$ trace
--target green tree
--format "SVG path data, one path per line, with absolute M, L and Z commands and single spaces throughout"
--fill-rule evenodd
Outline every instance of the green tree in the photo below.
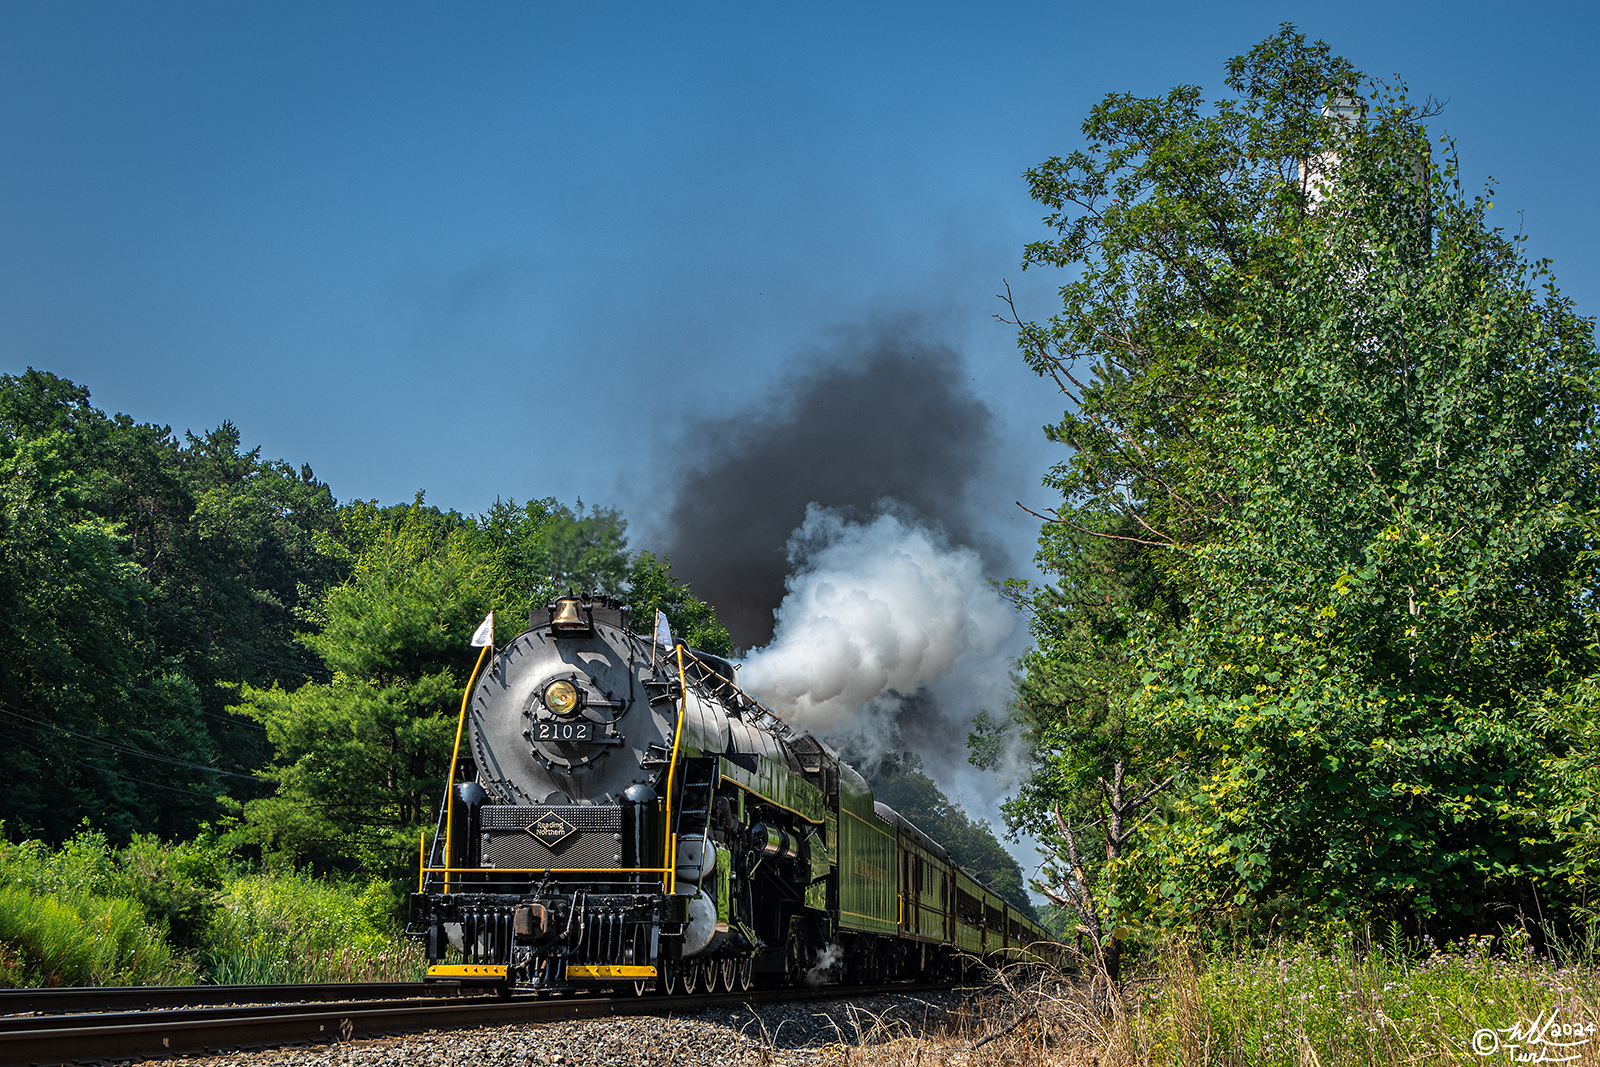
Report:
M 549 498 L 524 505 L 499 502 L 469 530 L 479 550 L 493 555 L 511 601 L 506 618 L 516 623 L 567 591 L 598 593 L 621 599 L 631 606 L 633 627 L 643 633 L 652 632 L 656 610 L 664 611 L 674 634 L 694 648 L 722 656 L 732 651 L 731 638 L 710 605 L 696 597 L 686 584 L 672 577 L 669 560 L 647 551 L 629 552 L 626 521 L 617 508 L 571 509 Z
M 262 724 L 277 754 L 269 773 L 279 784 L 275 795 L 246 802 L 241 839 L 259 846 L 267 856 L 331 867 L 360 867 L 379 872 L 388 870 L 432 821 L 446 775 L 463 691 L 472 663 L 467 639 L 492 606 L 507 602 L 499 556 L 482 551 L 486 543 L 471 526 L 456 523 L 418 501 L 409 508 L 386 516 L 374 506 L 353 507 L 348 524 L 351 539 L 362 546 L 351 580 L 329 592 L 319 612 L 320 630 L 304 639 L 332 675 L 327 682 L 307 682 L 295 688 L 242 686 L 236 711 Z
M 139 653 L 146 626 L 136 568 L 122 556 L 123 543 L 110 523 L 84 515 L 72 497 L 73 474 L 65 463 L 69 444 L 59 432 L 34 440 L 0 444 L 0 714 L 9 742 L 0 753 L 8 783 L 4 805 L 6 819 L 63 838 L 86 809 L 103 813 L 113 832 L 126 835 L 153 821 L 151 790 L 140 788 L 145 768 L 129 769 L 110 736 L 131 720 L 144 679 Z M 188 712 L 186 725 L 195 729 L 195 708 L 178 701 L 166 711 Z
M 641 633 L 651 633 L 657 609 L 666 614 L 673 634 L 694 648 L 717 655 L 728 655 L 732 649 L 731 639 L 712 606 L 695 596 L 686 584 L 671 576 L 670 561 L 647 551 L 628 552 L 627 523 L 618 509 L 600 507 L 571 509 L 550 499 L 528 505 L 517 535 L 510 539 L 528 547 L 502 556 L 507 585 L 515 584 L 518 575 L 532 576 L 528 589 L 528 607 L 534 609 L 567 592 L 600 593 L 626 601 L 632 610 L 632 625 Z M 482 527 L 492 529 L 498 520 L 492 510 Z
M 628 555 L 625 520 L 615 508 L 570 509 L 552 500 L 498 502 L 478 519 L 415 502 L 386 508 L 365 500 L 339 506 L 309 467 L 262 459 L 229 421 L 197 437 L 96 410 L 85 387 L 31 368 L 21 376 L 0 375 L 0 717 L 9 738 L 0 765 L 15 786 L 0 796 L 0 817 L 11 830 L 62 841 L 88 816 L 118 842 L 140 831 L 185 837 L 220 812 L 219 801 L 244 803 L 247 836 L 269 852 L 341 865 L 380 863 L 394 841 L 408 836 L 441 786 L 448 743 L 437 739 L 466 679 L 465 637 L 492 606 L 501 643 L 556 594 L 574 587 L 636 600 L 647 622 L 658 605 L 698 647 L 725 653 L 728 639 L 713 613 L 649 554 Z
M 552 509 L 550 522 L 545 534 L 549 560 L 548 575 L 555 592 L 589 592 L 624 598 L 629 575 L 626 529 L 627 523 L 618 509 L 596 507 L 586 511 L 580 500 L 575 511 L 557 504 Z
M 669 559 L 642 550 L 634 556 L 627 571 L 628 597 L 632 610 L 633 626 L 641 633 L 652 633 L 656 611 L 660 610 L 667 616 L 672 634 L 690 647 L 718 656 L 730 655 L 733 647 L 729 631 L 720 621 L 713 607 L 695 596 L 688 586 L 672 576 Z
M 316 662 L 294 639 L 306 627 L 295 612 L 337 578 L 337 565 L 316 549 L 317 535 L 332 526 L 332 497 L 310 473 L 239 451 L 239 434 L 230 424 L 181 445 L 169 429 L 104 415 L 92 406 L 88 389 L 32 368 L 20 376 L 0 376 L 0 456 L 6 465 L 7 610 L 0 625 L 10 629 L 0 694 L 12 738 L 13 779 L 27 784 L 0 799 L 0 815 L 16 830 L 34 829 L 58 841 L 87 813 L 119 840 L 140 829 L 181 836 L 217 813 L 216 794 L 253 788 L 240 774 L 259 766 L 267 754 L 261 731 L 224 714 L 228 696 L 219 681 L 305 678 Z M 202 771 L 217 766 L 235 778 Z
M 550 532 L 562 520 L 565 509 L 551 498 L 520 504 L 498 500 L 473 527 L 463 526 L 463 535 L 472 537 L 477 550 L 493 558 L 510 601 L 501 608 L 508 624 L 513 625 L 528 618 L 528 611 L 540 608 L 558 593 L 557 565 L 553 559 Z
M 1523 906 L 1563 862 L 1547 816 L 1558 799 L 1552 755 L 1582 742 L 1548 710 L 1594 671 L 1591 434 L 1595 361 L 1591 326 L 1488 220 L 1489 200 L 1461 194 L 1451 147 L 1434 167 L 1420 125 L 1428 113 L 1287 27 L 1227 67 L 1233 98 L 1208 106 L 1192 86 L 1150 100 L 1111 95 L 1085 121 L 1086 150 L 1028 173 L 1057 237 L 1028 246 L 1027 263 L 1071 269 L 1061 314 L 1042 326 L 1014 316 L 1029 364 L 1059 387 L 1073 407 L 1049 434 L 1072 450 L 1046 480 L 1064 499 L 1044 525 L 1039 563 L 1058 580 L 1020 595 L 1032 610 L 1036 650 L 1024 663 L 1023 717 L 1039 747 L 1039 770 L 1012 815 L 1047 831 L 1056 809 L 1103 838 L 1109 824 L 1100 780 L 1125 772 L 1142 790 L 1176 773 L 1174 793 L 1149 802 L 1146 845 L 1086 873 L 1107 913 L 1186 923 L 1224 910 L 1289 908 L 1328 918 L 1390 917 L 1447 928 L 1485 926 Z

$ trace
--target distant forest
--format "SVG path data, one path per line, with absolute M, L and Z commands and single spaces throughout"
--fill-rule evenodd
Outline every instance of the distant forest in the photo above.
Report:
M 570 588 L 623 596 L 641 619 L 665 610 L 676 634 L 707 652 L 727 653 L 730 639 L 713 608 L 672 577 L 667 559 L 628 548 L 625 518 L 616 509 L 502 500 L 478 517 L 413 502 L 340 501 L 309 466 L 262 458 L 231 422 L 198 436 L 96 410 L 87 389 L 49 372 L 0 376 L 0 717 L 8 739 L 0 758 L 8 789 L 0 797 L 5 836 L 61 842 L 86 825 L 119 842 L 143 832 L 178 841 L 210 825 L 265 860 L 331 870 L 392 871 L 404 865 L 438 802 L 466 670 L 468 635 L 493 608 L 502 643 L 521 629 L 529 609 Z M 888 799 L 949 846 L 960 862 L 1024 905 L 1022 873 L 984 823 L 971 822 L 909 759 L 885 762 Z

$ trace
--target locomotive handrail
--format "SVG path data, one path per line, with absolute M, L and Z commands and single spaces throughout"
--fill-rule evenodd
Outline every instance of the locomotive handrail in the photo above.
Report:
M 453 812 L 453 803 L 455 791 L 455 774 L 458 766 L 459 750 L 474 682 L 493 644 L 491 635 L 490 645 L 483 647 L 464 691 L 449 773 L 446 782 L 446 831 L 444 879 L 444 893 L 450 893 L 450 871 L 449 860 L 452 854 Z
M 687 650 L 689 655 L 703 671 L 732 688 L 736 692 L 747 700 L 761 713 L 778 725 L 787 729 L 789 724 L 775 713 L 745 691 L 733 680 L 723 676 L 708 664 L 702 660 L 691 650 Z M 680 677 L 682 673 L 680 668 Z
M 676 851 L 677 839 L 672 820 L 672 798 L 678 760 L 679 746 L 686 718 L 688 690 L 684 666 L 685 645 L 680 641 L 676 647 L 680 679 L 680 707 L 674 737 L 665 790 L 665 824 L 664 865 L 667 869 L 663 876 L 664 890 L 671 895 L 676 893 Z
M 420 870 L 432 862 L 443 846 L 445 837 L 447 805 L 452 790 L 447 787 L 441 795 L 434 835 L 431 843 L 426 843 L 426 854 L 419 860 L 419 880 L 423 879 Z M 420 832 L 426 841 L 426 831 L 425 826 Z M 419 892 L 426 892 L 425 880 L 423 887 Z M 445 856 L 443 862 L 448 862 L 448 856 Z
M 824 826 L 825 818 L 808 815 L 767 796 L 749 784 L 724 772 L 720 776 L 720 782 L 730 784 L 742 790 L 749 795 L 774 808 L 785 812 L 803 821 L 816 826 Z

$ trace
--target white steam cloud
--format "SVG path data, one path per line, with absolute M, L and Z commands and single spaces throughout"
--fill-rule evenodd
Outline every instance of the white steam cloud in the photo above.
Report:
M 805 729 L 826 733 L 847 716 L 887 694 L 910 695 L 948 675 L 966 653 L 990 658 L 1016 629 L 1015 615 L 986 582 L 978 555 L 967 548 L 947 545 L 934 531 L 886 512 L 866 522 L 851 522 L 840 513 L 813 503 L 787 545 L 791 568 L 771 643 L 750 653 L 742 665 L 741 682 L 781 717 Z

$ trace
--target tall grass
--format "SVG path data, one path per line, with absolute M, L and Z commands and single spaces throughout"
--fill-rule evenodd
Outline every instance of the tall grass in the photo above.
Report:
M 195 981 L 196 966 L 176 955 L 160 933 L 148 926 L 137 904 L 80 893 L 64 899 L 31 894 L 14 888 L 0 886 L 0 986 L 26 986 L 161 984 L 188 984 Z
M 415 980 L 427 965 L 417 945 L 402 941 L 391 915 L 394 899 L 386 881 L 325 880 L 297 870 L 263 871 L 250 868 L 207 833 L 192 842 L 168 844 L 142 836 L 121 849 L 110 847 L 102 834 L 86 830 L 56 850 L 36 841 L 0 844 L 0 986 L 109 984 L 272 983 L 319 981 Z
M 1087 975 L 1016 966 L 999 973 L 989 987 L 956 1010 L 892 1011 L 882 1016 L 852 1009 L 853 1026 L 811 1057 L 823 1067 L 1393 1067 L 1428 1065 L 1560 1063 L 1600 1067 L 1600 975 L 1596 952 L 1600 931 L 1591 931 L 1577 943 L 1555 943 L 1547 954 L 1535 954 L 1522 932 L 1469 940 L 1444 948 L 1392 938 L 1374 945 L 1364 936 L 1341 938 L 1319 950 L 1284 941 L 1251 950 L 1198 949 L 1177 943 L 1146 954 L 1132 979 L 1115 986 Z M 778 1064 L 786 1058 L 774 1035 L 764 1033 L 757 1064 Z
M 0 842 L 0 986 L 44 985 L 188 984 L 196 981 L 197 966 L 172 948 L 163 925 L 150 922 L 144 906 L 120 892 L 123 873 L 102 835 L 82 834 L 55 852 L 36 840 L 16 845 Z
M 419 981 L 427 965 L 419 945 L 399 941 L 387 914 L 389 903 L 387 884 L 371 881 L 360 893 L 296 871 L 243 876 L 232 881 L 221 895 L 202 960 L 209 979 L 219 984 L 272 983 L 327 981 Z
M 1187 945 L 1171 945 L 1150 954 L 1114 997 L 1103 980 L 1020 972 L 1000 976 L 1004 993 L 987 997 L 953 1037 L 920 1055 L 962 1062 L 987 1035 L 983 1061 L 1064 1064 L 1096 1063 L 1101 1067 L 1394 1067 L 1419 1064 L 1558 1062 L 1600 1066 L 1600 977 L 1592 937 L 1537 955 L 1521 931 L 1498 938 L 1475 938 L 1445 948 L 1393 939 L 1373 945 L 1364 937 L 1348 937 L 1320 950 L 1284 941 L 1253 950 L 1203 952 Z
M 1557 1028 L 1588 1027 L 1600 1018 L 1600 977 L 1592 967 L 1571 965 L 1530 951 L 1525 938 L 1510 938 L 1510 951 L 1492 951 L 1489 938 L 1474 939 L 1445 950 L 1420 951 L 1394 943 L 1363 946 L 1352 940 L 1324 953 L 1282 943 L 1257 952 L 1210 959 L 1171 949 L 1156 967 L 1157 982 L 1126 1022 L 1115 1043 L 1131 1063 L 1199 1063 L 1259 1065 L 1449 1063 L 1477 1060 L 1480 1052 L 1526 1043 L 1515 1033 L 1554 1020 Z M 1600 1062 L 1600 1036 L 1579 1034 L 1565 1054 L 1580 1057 L 1571 1062 Z

